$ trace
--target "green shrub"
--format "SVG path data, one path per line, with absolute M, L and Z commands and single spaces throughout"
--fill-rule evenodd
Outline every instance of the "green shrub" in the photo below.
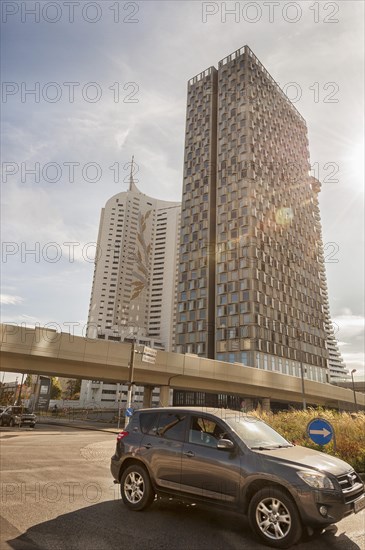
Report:
M 350 413 L 321 409 L 323 408 L 315 409 L 311 408 L 305 411 L 301 410 L 284 411 L 277 413 L 267 413 L 260 410 L 255 411 L 254 413 L 274 428 L 284 437 L 295 444 L 304 446 L 330 454 L 339 458 L 350 464 L 357 472 L 365 472 L 365 413 Z M 336 443 L 336 451 L 334 447 L 334 438 L 327 446 L 321 446 L 317 445 L 307 436 L 306 427 L 311 420 L 319 417 L 328 420 L 334 428 Z

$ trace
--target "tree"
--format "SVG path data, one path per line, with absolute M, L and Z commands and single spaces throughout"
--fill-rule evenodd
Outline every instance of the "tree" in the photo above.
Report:
M 26 377 L 25 382 L 24 380 L 24 385 L 27 387 L 31 387 L 33 384 L 33 379 L 32 375 L 29 375 L 29 373 Z
M 79 397 L 81 386 L 81 380 L 79 379 L 69 379 L 66 384 L 67 388 L 67 398 L 70 399 L 79 399 Z
M 51 386 L 50 399 L 58 399 L 61 397 L 62 389 L 61 385 L 57 377 L 52 377 L 51 380 Z

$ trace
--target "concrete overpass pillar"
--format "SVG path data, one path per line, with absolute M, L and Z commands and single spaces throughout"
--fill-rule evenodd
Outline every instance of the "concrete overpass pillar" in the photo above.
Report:
M 152 405 L 152 397 L 153 387 L 151 386 L 144 386 L 143 399 L 143 407 L 146 408 L 150 408 Z
M 262 401 L 262 410 L 266 412 L 271 412 L 270 403 L 270 398 L 263 398 Z
M 160 389 L 160 395 L 159 402 L 159 406 L 165 407 L 170 406 L 170 387 L 168 386 L 161 386 Z
M 244 412 L 252 411 L 253 409 L 253 400 L 254 399 L 245 397 L 243 401 L 243 406 Z

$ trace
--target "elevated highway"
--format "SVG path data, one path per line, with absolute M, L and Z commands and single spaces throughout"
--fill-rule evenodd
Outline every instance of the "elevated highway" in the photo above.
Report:
M 114 382 L 127 382 L 129 378 L 129 364 L 131 353 L 131 344 L 91 339 L 71 335 L 44 328 L 30 328 L 2 323 L 0 353 L 1 367 L 3 371 L 87 379 Z M 158 351 L 155 364 L 142 362 L 142 353 L 136 353 L 134 364 L 134 382 L 138 385 L 161 388 L 161 399 L 163 403 L 167 398 L 169 388 L 235 395 L 265 400 L 267 408 L 269 400 L 290 403 L 302 403 L 301 378 L 225 362 L 169 352 Z M 305 393 L 308 404 L 327 406 L 350 410 L 354 410 L 354 395 L 352 390 L 308 380 L 305 380 Z M 360 409 L 365 409 L 365 394 L 356 392 L 357 404 Z M 136 346 L 136 351 L 142 351 L 142 346 Z

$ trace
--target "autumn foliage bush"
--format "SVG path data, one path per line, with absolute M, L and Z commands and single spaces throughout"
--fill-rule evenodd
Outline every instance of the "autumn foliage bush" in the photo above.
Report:
M 284 437 L 293 443 L 314 449 L 337 457 L 348 463 L 358 472 L 365 472 L 365 413 L 349 413 L 323 409 L 310 409 L 305 411 L 299 410 L 282 411 L 274 414 L 258 410 L 253 413 L 259 417 L 270 425 Z M 308 423 L 315 418 L 322 418 L 330 422 L 334 429 L 336 444 L 335 446 L 333 437 L 329 444 L 322 446 L 315 444 L 308 436 L 306 430 Z

